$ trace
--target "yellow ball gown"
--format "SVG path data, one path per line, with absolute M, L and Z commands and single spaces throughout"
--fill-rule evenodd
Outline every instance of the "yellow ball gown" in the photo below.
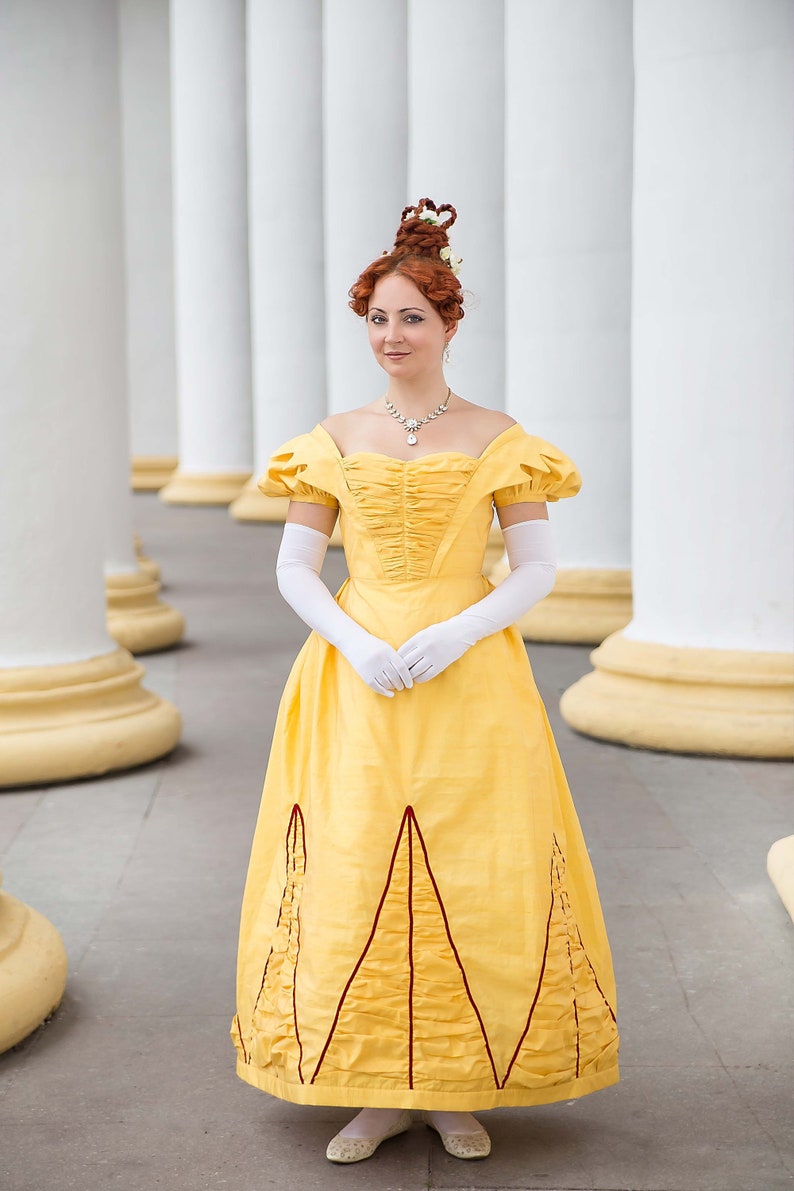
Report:
M 282 1099 L 305 1104 L 471 1110 L 569 1099 L 606 1087 L 619 1079 L 614 973 L 596 885 L 560 758 L 520 634 L 513 626 L 477 643 L 437 678 L 386 698 L 370 690 L 340 653 L 312 631 L 296 660 L 280 702 L 244 895 L 239 936 L 237 1012 L 231 1030 L 240 1078 Z M 367 630 L 396 647 L 425 626 L 454 615 L 493 589 L 481 570 L 494 507 L 525 501 L 553 501 L 576 494 L 582 481 L 574 464 L 556 447 L 514 425 L 497 436 L 478 459 L 449 450 L 406 461 L 366 451 L 343 457 L 322 426 L 289 441 L 274 455 L 258 486 L 264 494 L 338 507 L 349 575 L 336 597 L 340 606 Z

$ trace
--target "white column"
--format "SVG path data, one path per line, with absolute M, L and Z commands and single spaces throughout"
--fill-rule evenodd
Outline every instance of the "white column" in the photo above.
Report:
M 107 635 L 103 573 L 107 537 L 106 498 L 113 501 L 128 482 L 128 461 L 111 493 L 104 486 L 108 403 L 124 416 L 124 321 L 120 194 L 117 13 L 114 6 L 95 0 L 66 7 L 54 0 L 34 4 L 11 0 L 0 9 L 0 156 L 7 166 L 0 192 L 0 385 L 4 406 L 0 458 L 0 786 L 53 780 L 124 767 L 158 756 L 172 748 L 180 733 L 178 712 L 139 686 L 143 669 Z
M 135 652 L 172 643 L 181 635 L 182 617 L 156 599 L 160 584 L 139 570 L 134 551 L 132 509 L 129 475 L 128 365 L 131 357 L 127 335 L 131 323 L 127 315 L 130 305 L 124 298 L 125 262 L 135 257 L 135 245 L 125 240 L 124 209 L 129 210 L 134 194 L 122 182 L 122 123 L 118 87 L 108 95 L 107 128 L 102 166 L 107 188 L 104 226 L 103 250 L 109 278 L 104 300 L 104 342 L 108 360 L 105 392 L 93 414 L 92 438 L 102 446 L 96 455 L 96 488 L 101 512 L 108 627 L 116 642 Z M 139 314 L 140 295 L 132 303 L 134 324 Z M 139 280 L 134 263 L 127 271 Z M 134 170 L 128 161 L 127 180 Z M 152 303 L 151 294 L 147 293 L 145 304 Z M 166 622 L 176 635 L 164 630 Z M 122 56 L 119 36 L 119 66 Z
M 248 178 L 254 404 L 254 474 L 229 511 L 240 520 L 268 520 L 282 517 L 285 504 L 262 497 L 255 485 L 273 451 L 286 440 L 313 427 L 326 414 L 323 246 L 322 122 L 322 0 L 249 0 L 247 31 L 248 125 Z
M 541 0 L 506 0 L 506 255 L 507 409 L 530 432 L 552 441 L 573 458 L 583 474 L 582 496 L 552 508 L 561 567 L 554 592 L 521 621 L 525 636 L 537 639 L 595 642 L 624 625 L 630 617 L 630 248 L 633 88 L 631 0 L 570 0 L 564 5 Z
M 176 371 L 174 310 L 171 159 L 169 20 L 168 0 L 120 0 L 121 90 L 127 302 L 127 358 L 130 429 L 134 487 L 142 489 L 161 487 L 177 464 Z
M 794 11 L 789 3 L 767 0 L 726 5 L 718 0 L 695 0 L 684 8 L 640 0 L 635 4 L 636 132 L 634 177 L 632 354 L 634 619 L 591 656 L 597 670 L 565 693 L 563 708 L 572 725 L 595 735 L 666 749 L 782 757 L 792 752 L 792 475 L 792 385 L 794 381 L 794 288 L 791 277 L 794 146 L 791 81 L 794 64 Z
M 94 438 L 103 445 L 97 456 L 97 489 L 101 496 L 105 554 L 104 565 L 108 628 L 115 641 L 135 654 L 156 651 L 173 645 L 184 636 L 185 622 L 180 612 L 159 598 L 161 584 L 158 573 L 153 575 L 150 568 L 141 566 L 135 552 L 129 469 L 129 436 L 127 403 L 125 399 L 125 376 L 119 375 L 117 389 L 101 403 L 93 428 Z M 123 368 L 123 342 L 119 335 L 119 366 Z M 112 168 L 108 153 L 105 159 L 106 170 Z M 122 311 L 122 295 L 119 291 L 118 309 Z M 119 247 L 121 229 L 119 220 Z
M 451 344 L 451 362 L 445 371 L 454 391 L 474 402 L 497 409 L 505 409 L 504 194 L 505 29 L 503 0 L 437 0 L 432 6 L 432 36 L 428 27 L 428 6 L 420 0 L 408 0 L 408 78 L 410 125 L 408 175 L 408 193 L 412 203 L 427 195 L 437 203 L 451 202 L 458 210 L 458 221 L 449 235 L 454 250 L 464 258 L 460 282 L 473 292 L 460 331 Z
M 245 0 L 171 0 L 171 40 L 176 321 L 179 425 L 179 470 L 161 492 L 161 498 L 171 503 L 227 503 L 236 496 L 251 473 L 251 383 L 246 186 L 245 55 Z
M 382 372 L 371 357 L 362 320 L 347 308 L 348 290 L 364 267 L 385 250 L 390 251 L 406 199 L 407 109 L 406 48 L 406 0 L 375 4 L 368 0 L 327 0 L 323 5 L 324 47 L 324 195 L 328 408 L 335 413 L 373 400 L 385 387 Z M 444 117 L 439 108 L 434 110 L 434 117 L 441 131 Z

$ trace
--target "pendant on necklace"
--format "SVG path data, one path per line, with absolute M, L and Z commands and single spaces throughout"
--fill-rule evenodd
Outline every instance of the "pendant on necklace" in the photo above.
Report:
M 421 423 L 417 420 L 413 418 L 408 418 L 405 422 L 405 426 L 409 433 L 406 440 L 409 445 L 415 445 L 418 440 L 415 431 L 419 429 Z

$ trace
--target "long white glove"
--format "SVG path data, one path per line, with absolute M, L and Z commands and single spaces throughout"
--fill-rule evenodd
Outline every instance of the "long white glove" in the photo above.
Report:
M 536 603 L 550 593 L 554 585 L 556 573 L 556 557 L 550 523 L 547 519 L 534 519 L 506 527 L 503 532 L 511 573 L 489 594 L 457 615 L 432 625 L 414 635 L 400 647 L 399 653 L 408 664 L 414 681 L 418 683 L 426 682 L 440 674 L 478 641 L 513 624 Z
M 285 526 L 276 566 L 278 587 L 283 597 L 306 624 L 339 650 L 363 680 L 374 692 L 393 698 L 395 691 L 413 686 L 413 680 L 406 662 L 391 646 L 368 632 L 339 607 L 320 575 L 329 540 L 325 533 L 304 525 L 288 522 Z

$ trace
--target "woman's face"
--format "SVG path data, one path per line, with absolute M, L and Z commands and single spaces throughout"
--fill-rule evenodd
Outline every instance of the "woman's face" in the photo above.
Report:
M 427 372 L 440 370 L 444 344 L 457 329 L 456 325 L 449 332 L 434 306 L 408 278 L 397 274 L 382 278 L 375 286 L 369 304 L 367 318 L 369 340 L 377 362 L 391 377 L 409 379 Z

